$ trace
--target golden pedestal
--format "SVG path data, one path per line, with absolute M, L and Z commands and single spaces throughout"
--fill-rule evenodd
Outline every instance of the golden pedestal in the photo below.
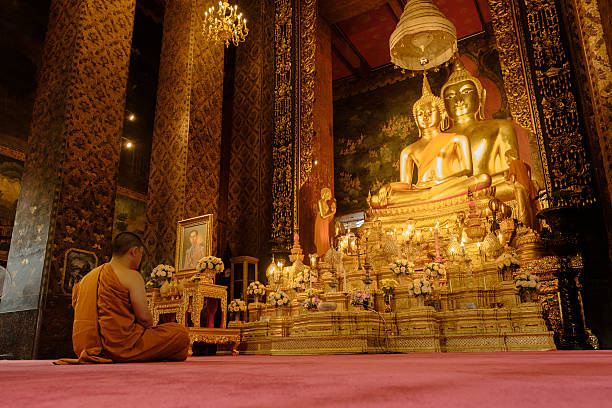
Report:
M 260 322 L 251 320 L 241 327 L 242 339 L 240 350 L 246 354 L 270 354 L 277 355 L 378 353 L 386 351 L 385 328 L 381 316 L 386 322 L 389 352 L 431 352 L 533 350 L 554 350 L 553 336 L 542 316 L 542 310 L 545 306 L 549 316 L 555 316 L 554 290 L 557 286 L 552 273 L 558 265 L 552 257 L 539 258 L 539 238 L 524 229 L 511 243 L 524 261 L 518 272 L 537 274 L 544 283 L 541 293 L 542 305 L 534 303 L 520 303 L 513 280 L 503 281 L 494 257 L 488 257 L 483 243 L 486 230 L 487 205 L 490 199 L 486 194 L 474 198 L 458 197 L 441 202 L 398 208 L 373 210 L 358 234 L 362 237 L 360 259 L 354 254 L 345 254 L 343 258 L 349 294 L 342 292 L 344 274 L 337 273 L 338 291 L 331 293 L 329 289 L 329 266 L 320 261 L 319 268 L 321 279 L 317 286 L 325 291 L 320 298 L 337 305 L 335 312 L 305 311 L 299 307 L 302 297 L 298 295 L 295 302 L 277 317 L 274 309 L 262 309 Z M 413 277 L 424 277 L 423 267 L 439 255 L 446 268 L 446 275 L 434 279 L 435 292 L 421 305 L 409 289 L 405 278 L 398 279 L 388 266 L 394 259 L 385 252 L 385 243 L 390 239 L 397 240 L 397 247 L 416 264 Z M 371 304 L 380 314 L 350 304 L 350 293 L 364 289 L 365 263 L 364 255 L 364 236 L 368 236 L 367 253 L 372 283 L 368 292 L 373 296 Z M 401 281 L 390 299 L 391 313 L 385 312 L 384 295 L 378 285 L 383 278 L 392 278 Z M 504 225 L 504 237 L 511 237 L 513 222 L 507 221 Z M 465 244 L 452 253 L 448 250 L 453 242 Z

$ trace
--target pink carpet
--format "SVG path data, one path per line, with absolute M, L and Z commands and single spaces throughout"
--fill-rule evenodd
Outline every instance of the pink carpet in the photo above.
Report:
M 310 407 L 374 406 L 379 407 L 533 407 L 612 407 L 612 351 L 556 352 L 429 353 L 390 355 L 310 356 L 286 357 L 252 356 L 194 357 L 183 363 L 122 364 L 93 366 L 53 366 L 50 361 L 0 361 L 0 407 L 103 407 L 108 408 L 131 407 Z

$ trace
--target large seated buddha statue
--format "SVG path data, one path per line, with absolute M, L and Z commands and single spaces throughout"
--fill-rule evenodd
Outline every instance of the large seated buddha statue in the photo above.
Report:
M 518 151 L 517 137 L 511 122 L 506 120 L 484 120 L 484 105 L 486 93 L 479 80 L 470 74 L 457 59 L 452 73 L 442 88 L 443 103 L 428 91 L 429 87 L 424 78 L 423 96 L 414 105 L 413 112 L 421 138 L 403 150 L 400 157 L 401 181 L 386 184 L 374 195 L 369 198 L 369 203 L 372 208 L 398 207 L 438 201 L 475 192 L 493 186 L 505 187 L 504 173 L 509 167 L 504 155 L 508 150 Z M 441 125 L 447 113 L 452 123 L 448 130 L 443 131 Z M 415 168 L 417 181 L 413 184 Z

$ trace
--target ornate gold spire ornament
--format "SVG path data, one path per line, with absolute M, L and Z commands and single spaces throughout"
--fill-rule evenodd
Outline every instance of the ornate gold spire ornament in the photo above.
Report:
M 226 1 L 219 1 L 218 8 L 214 6 L 209 8 L 205 15 L 203 26 L 204 34 L 208 36 L 215 41 L 222 41 L 227 48 L 231 42 L 236 46 L 241 42 L 245 41 L 248 31 L 246 24 L 246 18 L 242 18 L 242 13 L 238 11 L 238 5 L 230 6 Z
M 422 96 L 417 100 L 413 106 L 413 117 L 416 118 L 418 109 L 419 109 L 425 104 L 431 104 L 437 107 L 443 119 L 447 118 L 446 110 L 443 99 L 433 94 L 428 80 L 425 71 L 423 77 Z
M 400 68 L 414 71 L 427 70 L 436 67 L 449 61 L 457 51 L 457 45 L 456 30 L 454 26 L 438 9 L 430 0 L 410 0 L 406 5 L 399 22 L 389 39 L 391 62 Z

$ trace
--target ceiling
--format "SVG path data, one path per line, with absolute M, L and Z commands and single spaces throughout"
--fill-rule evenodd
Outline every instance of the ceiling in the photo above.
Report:
M 334 80 L 356 75 L 361 75 L 386 65 L 390 63 L 389 38 L 401 16 L 406 0 L 319 0 L 320 15 L 331 26 L 332 38 L 332 72 Z M 491 21 L 490 11 L 486 0 L 433 0 L 433 2 L 446 17 L 456 26 L 458 39 L 467 37 L 483 31 L 486 24 Z

